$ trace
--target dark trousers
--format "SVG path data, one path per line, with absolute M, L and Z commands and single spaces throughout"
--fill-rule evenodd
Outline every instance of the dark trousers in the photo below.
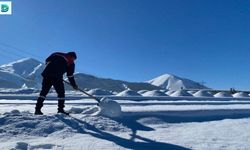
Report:
M 61 77 L 44 77 L 42 83 L 42 91 L 41 89 L 40 95 L 37 100 L 36 109 L 40 109 L 39 110 L 43 107 L 43 103 L 46 97 L 46 96 L 50 90 L 52 86 L 54 87 L 58 95 L 58 109 L 62 109 L 64 108 L 65 96 L 65 91 L 63 82 L 63 78 Z

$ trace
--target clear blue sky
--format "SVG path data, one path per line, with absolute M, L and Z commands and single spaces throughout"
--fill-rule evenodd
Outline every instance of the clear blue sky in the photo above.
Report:
M 169 73 L 188 78 L 197 81 L 205 81 L 207 86 L 217 89 L 229 89 L 231 86 L 237 89 L 250 90 L 250 0 L 12 0 L 13 10 L 13 15 L 9 16 L 0 16 L 0 56 L 1 54 L 0 65 L 23 57 L 35 56 L 42 61 L 51 53 L 55 51 L 66 51 L 73 50 L 77 52 L 78 56 L 76 71 L 95 75 L 101 77 L 125 80 L 130 81 L 143 81 L 151 79 L 162 74 Z M 21 50 L 27 51 L 27 53 L 22 52 Z

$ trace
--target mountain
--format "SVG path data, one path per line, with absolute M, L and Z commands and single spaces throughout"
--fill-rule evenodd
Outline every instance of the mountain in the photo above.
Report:
M 18 88 L 22 87 L 27 80 L 26 79 L 21 77 L 21 76 L 8 72 L 4 70 L 1 70 L 0 68 L 0 88 Z
M 82 73 L 76 73 L 75 77 L 77 84 L 83 89 L 88 88 L 86 89 L 91 89 L 100 88 L 109 91 L 113 91 L 120 92 L 126 90 L 132 90 L 136 91 L 143 90 L 154 90 L 167 89 L 171 90 L 188 89 L 206 89 L 208 88 L 194 81 L 176 76 L 175 75 L 165 74 L 149 81 L 145 82 L 129 82 L 120 80 L 116 80 L 107 78 L 100 78 L 95 76 Z M 20 88 L 24 86 L 27 87 L 40 89 L 41 87 L 42 78 L 41 73 L 45 66 L 42 62 L 32 58 L 26 58 L 0 66 L 0 88 Z M 67 89 L 72 89 L 68 86 L 66 86 Z
M 200 84 L 200 83 L 187 79 L 179 77 L 174 75 L 169 74 L 165 74 L 148 81 L 145 82 L 148 83 L 149 83 L 155 86 L 157 86 L 165 89 L 172 90 L 189 89 L 209 89 L 205 86 Z
M 1 85 L 0 83 L 0 88 L 19 88 L 24 86 L 31 87 L 37 87 L 40 85 L 41 79 L 40 74 L 44 67 L 43 63 L 31 58 L 25 58 L 23 59 L 3 65 L 0 66 L 0 79 Z
M 32 88 L 35 88 L 40 89 L 41 87 L 42 78 L 41 73 L 45 67 L 43 63 L 35 59 L 31 58 L 26 58 L 0 66 L 0 88 L 20 88 L 24 86 Z M 95 76 L 82 73 L 79 73 L 75 74 L 75 79 L 79 87 L 83 89 L 87 88 L 90 89 L 100 88 L 105 90 L 112 91 L 121 92 L 121 91 L 129 89 L 137 91 L 144 89 L 149 90 L 162 89 L 159 87 L 155 86 L 148 83 L 141 82 L 129 82 L 120 80 L 116 80 L 104 78 L 95 77 Z M 71 87 L 67 86 L 66 85 L 66 89 L 72 89 Z
M 8 71 L 10 73 L 16 74 L 20 76 L 25 78 L 31 76 L 40 68 L 41 70 L 42 68 L 40 67 L 44 67 L 43 63 L 42 63 L 39 61 L 35 59 L 31 58 L 23 58 L 25 59 L 21 59 L 14 62 L 11 62 L 11 63 L 0 66 L 0 69 L 3 70 Z
M 161 89 L 163 88 L 159 87 L 146 83 L 140 82 L 130 82 L 119 80 L 110 79 L 106 78 L 100 78 L 95 76 L 82 73 L 76 73 L 75 76 L 76 83 L 82 88 L 94 89 L 95 88 L 101 88 L 109 91 L 113 91 L 120 92 L 128 89 L 136 91 L 143 90 L 141 89 L 150 90 Z

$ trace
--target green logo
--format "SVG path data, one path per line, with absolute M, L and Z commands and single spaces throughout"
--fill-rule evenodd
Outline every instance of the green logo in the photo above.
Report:
M 10 7 L 6 4 L 2 4 L 1 7 L 1 12 L 8 12 L 9 8 Z

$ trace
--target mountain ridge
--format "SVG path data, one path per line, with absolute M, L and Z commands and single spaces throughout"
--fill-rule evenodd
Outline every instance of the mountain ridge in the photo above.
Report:
M 173 89 L 177 87 L 183 87 L 183 83 L 189 81 L 189 79 L 182 80 L 182 78 L 172 75 L 166 74 L 159 77 L 153 79 L 147 82 L 129 82 L 127 81 L 108 78 L 104 78 L 98 77 L 84 73 L 75 73 L 75 79 L 79 87 L 83 89 L 90 89 L 99 88 L 110 91 L 114 91 L 119 92 L 130 89 L 135 91 L 144 90 L 159 90 L 168 88 Z M 0 82 L 5 84 L 0 84 L 0 88 L 17 88 L 26 87 L 40 89 L 41 87 L 42 78 L 41 73 L 45 67 L 43 63 L 35 59 L 31 58 L 25 58 L 6 64 L 0 66 Z M 177 82 L 174 84 L 168 84 L 165 82 Z M 66 85 L 65 85 L 66 89 L 73 89 Z M 166 80 L 168 78 L 174 78 L 170 81 Z M 193 85 L 198 83 L 192 81 Z M 184 87 L 186 89 L 186 83 Z

